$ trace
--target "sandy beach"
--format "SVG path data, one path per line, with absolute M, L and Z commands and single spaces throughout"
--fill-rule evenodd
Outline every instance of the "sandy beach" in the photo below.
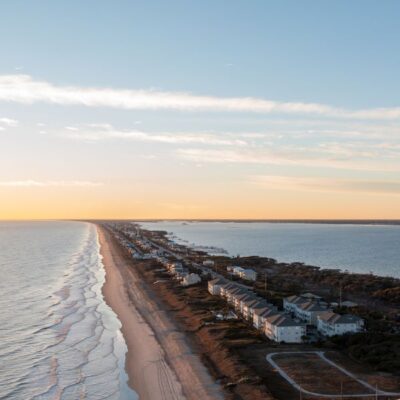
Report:
M 98 226 L 97 227 L 106 274 L 106 279 L 103 289 L 103 294 L 108 305 L 114 310 L 122 324 L 122 332 L 127 344 L 126 369 L 129 379 L 129 384 L 139 395 L 141 399 L 149 399 L 153 400 L 164 399 L 223 399 L 223 392 L 220 386 L 216 384 L 199 357 L 188 344 L 185 334 L 179 331 L 165 309 L 156 301 L 152 297 L 152 290 L 139 277 L 132 266 L 132 262 L 126 258 L 120 247 L 116 244 L 108 231 Z

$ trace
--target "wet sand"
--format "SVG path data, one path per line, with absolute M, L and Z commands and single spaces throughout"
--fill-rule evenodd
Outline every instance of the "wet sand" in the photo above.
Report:
M 120 247 L 116 244 L 108 231 L 101 227 L 97 226 L 106 275 L 106 280 L 103 288 L 103 292 L 106 302 L 117 315 L 122 325 L 122 332 L 126 342 L 128 350 L 126 358 L 126 370 L 129 377 L 129 384 L 139 395 L 141 399 L 157 400 L 162 399 L 205 399 L 223 399 L 223 391 L 210 375 L 198 356 L 189 345 L 184 334 L 178 330 L 168 312 L 154 298 L 152 291 L 140 278 L 134 269 L 134 261 L 128 260 Z

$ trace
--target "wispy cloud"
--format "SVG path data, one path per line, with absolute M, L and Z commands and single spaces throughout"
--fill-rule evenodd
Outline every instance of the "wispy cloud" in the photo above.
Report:
M 389 194 L 400 195 L 400 181 L 374 180 L 359 180 L 322 178 L 300 177 L 285 176 L 265 175 L 260 176 L 255 176 L 251 177 L 250 181 L 256 184 L 270 189 L 291 190 L 319 191 L 340 192 L 358 192 L 376 194 Z
M 39 181 L 30 179 L 28 180 L 1 181 L 0 182 L 0 187 L 35 187 L 39 188 L 44 187 L 93 187 L 102 186 L 103 184 L 102 182 L 82 181 L 51 181 L 53 180 L 47 181 Z
M 0 118 L 0 124 L 10 127 L 14 127 L 18 126 L 18 121 L 14 119 L 8 118 L 2 117 L 4 118 Z
M 241 151 L 234 149 L 201 149 L 195 148 L 186 149 L 182 148 L 177 150 L 177 155 L 181 158 L 198 163 L 258 164 L 259 165 L 277 165 L 327 168 L 366 171 L 400 171 L 400 164 L 396 158 L 392 161 L 366 158 L 364 159 L 353 159 L 352 155 L 341 156 L 329 156 L 322 151 L 317 151 L 317 149 L 299 148 L 292 148 L 250 149 Z
M 68 132 L 64 132 L 62 136 L 73 139 L 88 141 L 97 141 L 115 139 L 148 142 L 157 142 L 169 144 L 198 144 L 224 146 L 244 146 L 248 143 L 243 139 L 225 138 L 210 134 L 204 133 L 182 133 L 160 132 L 153 132 L 153 133 L 136 130 L 118 130 L 108 124 L 92 124 L 82 127 L 75 127 L 69 126 L 65 128 Z
M 400 119 L 400 107 L 357 110 L 348 110 L 318 103 L 296 102 L 284 102 L 252 97 L 234 97 L 230 98 L 210 96 L 200 96 L 187 93 L 146 90 L 115 89 L 107 88 L 95 88 L 72 86 L 58 86 L 45 81 L 35 80 L 30 75 L 1 75 L 0 80 L 0 101 L 16 102 L 26 104 L 41 102 L 63 105 L 79 105 L 91 107 L 109 107 L 123 109 L 132 109 L 155 110 L 163 109 L 187 111 L 253 112 L 260 113 L 305 114 L 305 115 L 341 118 L 372 119 Z

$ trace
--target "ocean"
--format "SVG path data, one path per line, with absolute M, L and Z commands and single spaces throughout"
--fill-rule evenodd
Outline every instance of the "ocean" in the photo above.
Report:
M 248 256 L 255 255 L 274 258 L 281 262 L 303 262 L 307 264 L 324 268 L 337 268 L 356 273 L 372 273 L 383 276 L 390 276 L 400 278 L 400 225 L 379 225 L 308 223 L 218 222 L 161 221 L 141 223 L 142 227 L 152 230 L 164 230 L 170 233 L 178 243 L 185 244 L 194 247 L 202 246 L 210 247 L 209 253 L 219 253 L 215 248 L 223 248 L 230 256 Z
M 126 346 L 120 330 L 121 326 L 115 314 L 104 302 L 101 290 L 105 274 L 103 269 L 95 225 L 78 222 L 0 222 L 0 399 L 25 399 L 138 399 L 137 395 L 127 386 L 127 376 L 124 369 Z

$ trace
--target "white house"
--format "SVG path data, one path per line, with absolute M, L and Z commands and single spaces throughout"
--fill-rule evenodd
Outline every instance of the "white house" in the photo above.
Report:
M 222 285 L 221 284 L 220 292 L 220 296 L 226 298 L 227 296 L 227 294 L 230 289 L 238 287 L 235 283 L 232 283 L 228 282 Z
M 181 285 L 186 286 L 193 285 L 201 281 L 201 279 L 199 275 L 194 273 L 190 273 L 184 277 L 181 283 Z
M 203 261 L 203 266 L 209 267 L 213 267 L 214 265 L 214 261 L 212 260 L 207 260 Z
M 253 325 L 256 329 L 260 329 L 264 330 L 265 321 L 268 316 L 270 316 L 278 314 L 278 312 L 276 307 L 269 304 L 267 306 L 260 308 L 255 309 L 253 315 Z
M 233 274 L 240 277 L 242 273 L 244 270 L 245 269 L 239 266 L 234 266 L 232 270 Z
M 260 302 L 260 299 L 255 296 L 251 298 L 249 298 L 247 299 L 242 301 L 242 312 L 244 319 L 253 321 L 253 316 L 254 308 L 253 308 L 256 304 Z
M 294 295 L 288 297 L 283 300 L 283 307 L 285 311 L 291 312 L 295 312 L 298 305 L 304 303 L 308 302 L 308 299 L 301 296 Z
M 248 303 L 244 303 L 243 312 L 245 319 L 250 321 L 253 322 L 254 314 L 258 309 L 265 309 L 269 304 L 263 299 L 261 299 L 261 301 L 258 297 L 255 302 Z
M 317 325 L 317 317 L 322 314 L 328 311 L 327 307 L 323 305 L 318 302 L 311 300 L 312 301 L 302 302 L 300 304 L 296 304 L 294 308 L 294 313 L 296 317 L 304 321 L 308 324 Z
M 226 284 L 226 281 L 225 280 L 220 278 L 215 278 L 217 279 L 210 280 L 208 283 L 208 290 L 210 294 L 215 295 L 220 295 L 221 293 L 221 287 Z
M 342 335 L 346 333 L 356 333 L 362 331 L 364 326 L 364 320 L 356 316 L 348 314 L 342 315 L 335 313 L 331 311 L 328 311 L 318 316 L 317 321 L 317 325 L 318 331 L 322 334 L 326 336 Z
M 241 302 L 246 299 L 252 297 L 254 297 L 254 294 L 251 292 L 247 290 L 244 289 L 240 292 L 238 292 L 233 295 L 233 304 L 235 309 L 239 312 L 241 311 Z
M 293 319 L 286 315 L 280 313 L 266 317 L 264 328 L 265 335 L 270 339 L 277 342 L 294 343 L 302 343 L 302 338 L 306 333 L 306 328 L 304 324 L 295 322 Z
M 244 297 L 241 297 L 238 302 L 238 306 L 236 309 L 238 312 L 239 313 L 243 315 L 244 313 L 244 308 L 246 304 L 247 303 L 251 302 L 257 299 L 256 295 L 252 292 L 249 291 L 248 295 Z
M 257 272 L 251 269 L 245 269 L 240 273 L 240 277 L 245 280 L 254 281 L 256 281 L 257 277 Z
M 227 289 L 225 295 L 228 303 L 234 303 L 234 296 L 243 292 L 244 289 L 242 287 L 235 285 L 233 285 L 233 286 Z
M 177 272 L 181 272 L 183 271 L 183 267 L 181 263 L 179 262 L 169 262 L 167 266 L 168 271 L 172 274 L 176 274 Z

